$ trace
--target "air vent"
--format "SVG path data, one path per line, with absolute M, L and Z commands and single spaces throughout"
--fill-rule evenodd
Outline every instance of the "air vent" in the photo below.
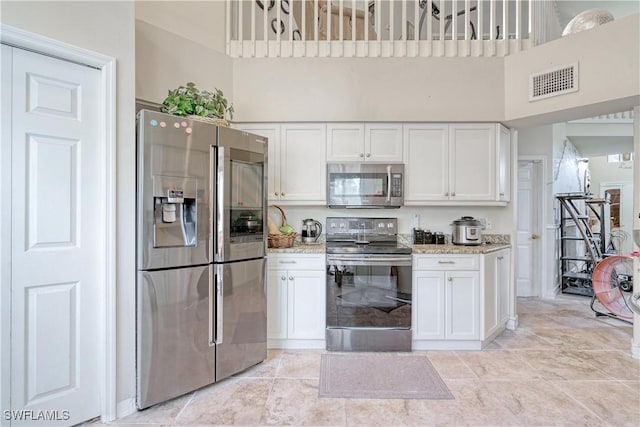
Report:
M 547 70 L 542 72 L 530 75 L 529 84 L 529 101 L 534 101 L 559 95 L 578 91 L 578 63 L 572 64 Z

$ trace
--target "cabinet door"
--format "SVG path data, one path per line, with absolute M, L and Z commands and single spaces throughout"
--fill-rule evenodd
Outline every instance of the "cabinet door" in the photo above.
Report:
M 484 255 L 484 274 L 482 286 L 482 297 L 481 308 L 483 323 L 483 333 L 482 340 L 495 332 L 499 322 L 498 315 L 499 300 L 498 281 L 498 260 L 499 252 Z
M 326 305 L 325 282 L 325 275 L 324 271 L 318 270 L 309 271 L 301 270 L 289 270 L 288 275 L 288 339 L 325 339 L 325 309 Z
M 370 124 L 365 124 L 364 134 L 365 148 L 364 156 L 367 161 L 392 162 L 403 162 L 403 143 L 402 124 L 392 123 L 372 123 Z
M 496 147 L 495 124 L 457 124 L 450 127 L 450 167 L 449 172 L 451 200 L 464 201 L 479 201 L 496 200 Z
M 441 340 L 445 338 L 445 325 L 444 321 L 445 317 L 444 313 L 445 305 L 445 273 L 441 271 L 414 271 L 413 276 L 412 321 L 413 329 L 413 338 L 418 340 L 425 339 Z
M 327 124 L 327 161 L 364 161 L 365 157 L 364 139 L 364 125 L 357 123 L 335 123 L 331 124 Z
M 446 305 L 445 314 L 445 333 L 446 339 L 453 340 L 477 340 L 480 338 L 479 315 L 479 272 L 467 271 L 451 271 L 446 273 L 445 294 Z
M 280 197 L 280 124 L 260 124 L 246 123 L 244 124 L 238 124 L 236 128 L 268 138 L 268 168 L 267 172 L 268 176 L 268 200 L 278 200 Z
M 500 125 L 498 125 L 499 129 L 499 165 L 498 172 L 499 174 L 498 201 L 510 201 L 511 173 L 511 143 L 510 130 Z
M 500 324 L 504 324 L 508 320 L 509 312 L 509 307 L 511 292 L 510 267 L 510 254 L 511 252 L 508 248 L 499 252 L 497 258 L 498 307 L 498 320 Z
M 300 202 L 310 204 L 326 204 L 326 153 L 325 124 L 283 124 L 281 130 L 281 143 L 280 196 L 281 200 Z
M 415 124 L 404 124 L 403 139 L 405 166 L 405 204 L 421 204 L 419 202 L 448 200 L 449 193 L 448 170 L 449 155 L 448 146 L 448 125 L 444 124 L 423 125 Z
M 287 270 L 268 270 L 267 277 L 267 337 L 270 339 L 278 339 L 287 338 Z

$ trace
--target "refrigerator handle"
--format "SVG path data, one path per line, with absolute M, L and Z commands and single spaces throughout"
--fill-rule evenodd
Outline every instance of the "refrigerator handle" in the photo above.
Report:
M 215 315 L 216 319 L 215 323 L 216 327 L 214 344 L 218 345 L 223 343 L 223 276 L 223 266 L 218 265 L 216 268 L 215 280 L 216 284 L 216 313 Z
M 214 328 L 214 318 L 215 314 L 214 305 L 215 298 L 214 293 L 214 285 L 216 280 L 216 276 L 213 271 L 214 271 L 214 266 L 210 266 L 209 271 L 209 284 L 208 288 L 209 308 L 209 332 L 208 336 L 209 346 L 215 345 Z
M 224 256 L 225 238 L 224 228 L 225 220 L 225 194 L 224 190 L 226 185 L 225 180 L 225 149 L 221 145 L 214 148 L 217 151 L 215 177 L 214 179 L 216 196 L 215 205 L 214 233 L 215 249 L 215 261 L 222 261 Z

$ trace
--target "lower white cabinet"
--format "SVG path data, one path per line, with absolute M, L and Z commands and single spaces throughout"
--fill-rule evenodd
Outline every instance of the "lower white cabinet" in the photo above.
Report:
M 508 317 L 509 297 L 509 248 L 488 254 L 452 255 L 442 255 L 418 254 L 413 256 L 413 290 L 412 313 L 413 349 L 480 349 L 504 329 Z
M 268 257 L 267 290 L 267 332 L 268 344 L 270 348 L 324 348 L 325 330 L 325 284 L 326 276 L 324 255 L 292 254 L 278 254 L 270 253 Z

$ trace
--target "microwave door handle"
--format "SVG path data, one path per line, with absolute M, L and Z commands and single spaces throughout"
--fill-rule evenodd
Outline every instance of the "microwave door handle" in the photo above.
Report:
M 391 171 L 392 167 L 391 165 L 387 165 L 386 170 L 387 168 L 387 197 L 386 199 L 387 203 L 390 203 L 391 193 Z

